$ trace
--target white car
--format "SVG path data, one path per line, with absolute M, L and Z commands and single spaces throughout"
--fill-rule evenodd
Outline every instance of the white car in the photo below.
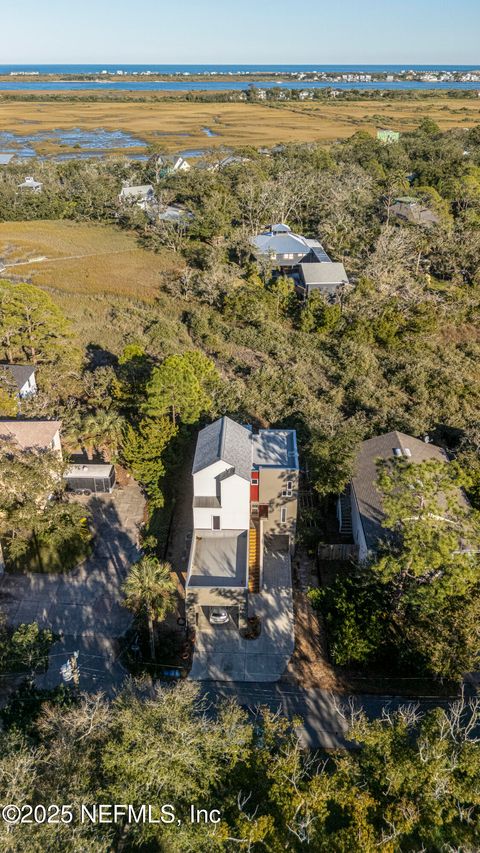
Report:
M 229 615 L 226 609 L 222 608 L 212 608 L 210 612 L 209 618 L 210 624 L 224 624 L 229 621 Z

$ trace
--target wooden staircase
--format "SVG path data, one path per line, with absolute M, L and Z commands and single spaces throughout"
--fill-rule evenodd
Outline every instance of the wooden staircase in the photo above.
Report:
M 353 531 L 352 526 L 351 497 L 351 487 L 349 483 L 340 497 L 341 513 L 341 518 L 342 518 L 340 530 L 341 534 L 347 536 L 352 536 Z
M 248 576 L 249 590 L 250 593 L 258 593 L 260 589 L 260 539 L 258 526 L 253 521 L 251 523 L 249 534 Z

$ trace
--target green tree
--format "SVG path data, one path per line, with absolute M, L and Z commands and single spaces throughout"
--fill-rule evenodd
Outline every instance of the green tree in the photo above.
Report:
M 10 363 L 27 359 L 33 363 L 54 362 L 67 355 L 68 348 L 72 346 L 72 334 L 68 323 L 60 310 L 46 293 L 36 286 L 24 283 L 14 283 L 0 280 L 0 344 L 4 358 Z
M 161 365 L 153 370 L 152 377 L 147 387 L 148 396 L 145 411 L 149 417 L 161 417 L 168 414 L 175 426 L 178 418 L 188 424 L 196 422 L 202 413 L 207 412 L 211 406 L 211 400 L 209 393 L 219 379 L 213 362 L 201 352 L 193 351 L 178 355 L 168 356 Z
M 392 582 L 399 605 L 405 598 L 417 605 L 439 606 L 448 596 L 465 594 L 471 585 L 477 581 L 478 561 L 475 550 L 480 545 L 480 531 L 478 515 L 466 502 L 461 491 L 464 480 L 460 467 L 455 464 L 429 460 L 416 465 L 400 458 L 379 463 L 378 483 L 382 494 L 385 514 L 383 526 L 395 536 L 388 551 L 375 565 L 375 570 L 383 581 Z
M 81 421 L 80 430 L 80 437 L 83 446 L 87 446 L 92 456 L 93 449 L 103 455 L 107 460 L 116 459 L 124 428 L 124 420 L 112 406 L 110 409 L 98 409 L 93 413 L 87 414 L 85 418 Z
M 127 424 L 124 431 L 121 454 L 123 459 L 136 479 L 142 484 L 148 497 L 150 508 L 161 508 L 164 504 L 164 499 L 161 487 L 161 483 L 165 473 L 164 453 L 171 440 L 176 434 L 178 429 L 167 416 L 159 419 L 147 418 L 142 419 L 137 428 Z
M 138 615 L 144 615 L 148 628 L 152 661 L 155 661 L 155 627 L 157 622 L 163 620 L 168 613 L 175 610 L 176 602 L 176 587 L 171 577 L 171 566 L 167 563 L 160 563 L 154 556 L 146 555 L 141 558 L 139 562 L 133 565 L 123 586 L 126 606 Z
M 84 553 L 91 537 L 85 518 L 85 510 L 79 505 L 65 500 L 62 476 L 67 464 L 53 451 L 22 450 L 12 445 L 5 444 L 0 449 L 0 536 L 6 548 L 6 557 L 13 560 L 20 559 L 34 550 L 39 570 L 49 569 L 44 564 L 42 544 L 58 551 L 59 558 L 67 564 L 79 554 Z
M 53 641 L 53 633 L 47 629 L 41 629 L 36 622 L 29 624 L 20 624 L 11 635 L 8 645 L 8 665 L 14 671 L 19 668 L 25 668 L 32 679 L 36 670 L 46 667 L 48 660 L 48 653 Z
M 17 416 L 18 410 L 18 392 L 14 381 L 8 369 L 0 366 L 0 417 L 13 418 Z

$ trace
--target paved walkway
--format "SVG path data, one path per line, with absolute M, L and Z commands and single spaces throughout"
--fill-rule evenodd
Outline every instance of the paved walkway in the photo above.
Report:
M 51 688 L 61 683 L 60 667 L 75 650 L 79 650 L 80 687 L 85 690 L 108 689 L 122 680 L 126 672 L 116 659 L 117 653 L 116 640 L 122 636 L 131 624 L 132 616 L 122 605 L 121 587 L 129 567 L 138 557 L 137 541 L 139 524 L 143 521 L 144 499 L 136 482 L 130 482 L 124 489 L 117 489 L 110 495 L 97 495 L 85 501 L 93 517 L 95 533 L 95 547 L 93 555 L 81 565 L 68 574 L 5 574 L 0 577 L 0 607 L 10 624 L 15 625 L 36 621 L 42 628 L 50 628 L 53 632 L 63 634 L 62 640 L 54 644 L 51 650 L 49 670 L 37 679 L 38 686 Z
M 257 640 L 247 640 L 241 637 L 236 627 L 230 622 L 225 625 L 210 625 L 205 619 L 197 631 L 194 654 L 190 678 L 201 681 L 208 680 L 250 682 L 274 682 L 279 680 L 286 668 L 294 649 L 294 625 L 291 572 L 291 561 L 288 552 L 276 549 L 264 552 L 263 580 L 261 593 L 249 595 L 249 611 L 260 618 L 261 632 Z
M 246 684 L 229 682 L 211 681 L 202 684 L 202 693 L 215 703 L 222 699 L 233 698 L 243 707 L 253 712 L 261 706 L 267 706 L 274 712 L 279 710 L 289 718 L 300 718 L 297 731 L 303 745 L 310 749 L 355 749 L 357 745 L 346 737 L 350 721 L 349 704 L 358 709 L 362 708 L 369 720 L 382 718 L 383 709 L 394 711 L 406 706 L 413 705 L 423 713 L 436 707 L 447 707 L 455 700 L 441 699 L 413 699 L 391 696 L 377 696 L 357 695 L 351 698 L 347 695 L 342 695 L 319 689 L 304 689 L 294 685 L 254 683 Z

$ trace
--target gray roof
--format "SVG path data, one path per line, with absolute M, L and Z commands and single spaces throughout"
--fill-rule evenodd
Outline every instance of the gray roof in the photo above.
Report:
M 265 467 L 275 467 L 285 469 L 297 470 L 299 467 L 295 430 L 270 430 L 260 430 L 258 434 L 253 436 L 253 462 L 254 466 Z
M 83 463 L 79 464 L 75 464 L 68 468 L 63 475 L 65 479 L 73 478 L 77 479 L 81 479 L 95 477 L 101 477 L 108 478 L 111 474 L 113 468 L 112 464 Z
M 343 263 L 329 261 L 329 262 L 300 263 L 300 268 L 303 280 L 307 286 L 318 285 L 338 285 L 349 282 Z
M 178 222 L 187 221 L 193 218 L 193 214 L 185 209 L 186 208 L 176 205 L 166 205 L 162 211 L 158 215 L 158 219 L 162 221 L 167 221 L 176 223 Z
M 43 183 L 36 180 L 33 177 L 29 176 L 25 178 L 24 182 L 18 185 L 18 188 L 24 188 L 37 189 L 42 187 Z
M 395 458 L 395 449 L 400 450 L 403 457 L 407 457 L 414 463 L 420 463 L 429 460 L 447 461 L 448 457 L 442 448 L 397 431 L 393 431 L 362 442 L 355 464 L 355 473 L 352 479 L 352 485 L 357 504 L 368 550 L 376 550 L 380 538 L 386 538 L 386 530 L 382 526 L 384 515 L 381 495 L 377 487 L 377 479 L 378 475 L 376 463 L 378 459 L 386 459 Z M 411 455 L 405 454 L 406 449 Z
M 123 187 L 120 193 L 120 198 L 147 198 L 154 193 L 154 189 L 152 185 L 139 185 L 137 186 L 129 186 Z
M 282 231 L 276 233 L 269 231 L 258 235 L 252 238 L 252 244 L 258 253 L 264 255 L 278 255 L 295 254 L 301 256 L 307 255 L 310 250 L 310 246 L 304 238 L 291 232 Z
M 18 388 L 19 392 L 35 371 L 35 367 L 31 365 L 4 364 L 0 364 L 0 369 L 8 370 Z
M 8 165 L 12 159 L 13 159 L 14 155 L 13 153 L 2 153 L 4 152 L 0 153 L 0 165 Z
M 201 530 L 201 534 L 195 534 L 193 555 L 190 573 L 188 577 L 187 586 L 222 587 L 244 588 L 247 583 L 247 548 L 248 536 L 247 531 L 227 530 L 213 532 Z
M 405 219 L 412 223 L 431 225 L 439 222 L 439 217 L 427 206 L 418 198 L 408 197 L 400 197 L 395 200 L 392 206 L 392 213 L 397 216 Z
M 250 481 L 252 460 L 252 434 L 250 430 L 229 418 L 224 416 L 200 431 L 198 436 L 192 472 L 194 474 L 219 461 L 223 461 L 232 467 L 237 475 Z

